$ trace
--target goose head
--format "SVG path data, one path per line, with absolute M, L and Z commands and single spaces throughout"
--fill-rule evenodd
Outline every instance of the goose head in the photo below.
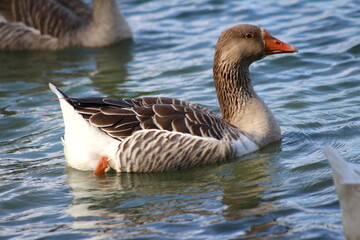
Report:
M 261 59 L 269 55 L 284 53 L 290 53 L 297 52 L 297 49 L 293 46 L 279 40 L 274 37 L 264 28 L 246 24 L 242 24 L 230 28 L 224 31 L 219 38 L 216 47 L 214 63 L 217 64 L 224 63 L 248 66 L 253 62 Z
M 252 85 L 249 72 L 249 68 L 250 64 L 267 56 L 276 54 L 297 52 L 296 48 L 275 38 L 264 28 L 245 24 L 235 26 L 224 31 L 221 35 L 216 45 L 213 70 L 215 86 L 222 115 L 222 119 L 230 123 L 240 130 L 251 135 L 258 146 L 263 146 L 270 142 L 277 140 L 281 138 L 281 133 L 280 128 L 275 118 L 264 102 L 256 93 Z

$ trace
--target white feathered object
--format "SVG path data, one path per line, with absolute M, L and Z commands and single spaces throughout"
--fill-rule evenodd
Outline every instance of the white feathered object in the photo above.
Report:
M 341 208 L 343 225 L 345 234 L 347 239 L 351 240 L 360 239 L 360 165 L 358 164 L 350 163 L 340 156 L 339 153 L 329 146 L 327 146 L 324 151 L 325 155 L 329 162 L 332 168 L 333 172 L 333 177 L 335 184 Z

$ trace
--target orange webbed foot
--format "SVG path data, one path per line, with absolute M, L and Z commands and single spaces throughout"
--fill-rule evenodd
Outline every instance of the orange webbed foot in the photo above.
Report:
M 97 166 L 94 172 L 95 175 L 98 176 L 104 174 L 106 170 L 109 166 L 109 164 L 108 157 L 106 156 L 101 156 Z

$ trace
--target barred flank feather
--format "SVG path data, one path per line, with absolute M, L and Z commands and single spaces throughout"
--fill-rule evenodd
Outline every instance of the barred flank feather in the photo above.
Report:
M 41 35 L 32 29 L 25 26 L 21 24 L 16 24 L 0 23 L 0 50 L 22 50 L 27 49 L 50 50 L 55 50 L 59 48 L 58 39 L 47 35 Z
M 173 132 L 161 130 L 149 130 L 147 131 L 138 131 L 130 137 L 126 139 L 120 144 L 118 152 L 119 160 L 119 169 L 115 169 L 120 172 L 157 172 L 183 169 L 217 162 L 226 160 L 234 156 L 229 143 L 212 138 L 203 138 L 177 132 Z

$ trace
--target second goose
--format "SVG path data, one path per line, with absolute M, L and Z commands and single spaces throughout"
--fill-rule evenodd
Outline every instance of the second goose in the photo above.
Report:
M 74 46 L 97 47 L 107 46 L 132 37 L 132 32 L 125 18 L 118 7 L 116 0 L 93 0 L 93 7 L 92 9 L 80 0 L 0 0 L 0 50 L 56 50 Z

